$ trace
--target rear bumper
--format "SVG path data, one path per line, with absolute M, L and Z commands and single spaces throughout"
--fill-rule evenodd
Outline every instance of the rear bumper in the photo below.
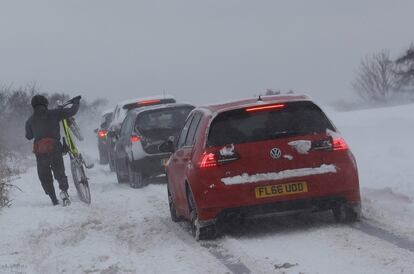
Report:
M 290 215 L 298 213 L 309 212 L 316 212 L 330 210 L 339 205 L 343 205 L 351 208 L 360 213 L 360 202 L 348 202 L 343 197 L 335 196 L 330 197 L 325 197 L 310 199 L 303 199 L 262 204 L 242 207 L 234 208 L 228 208 L 221 211 L 218 215 L 217 219 L 227 219 L 233 216 L 238 216 L 247 218 L 258 217 L 269 215 L 280 216 Z
M 108 146 L 106 142 L 107 141 L 105 141 L 98 139 L 98 149 L 103 152 L 105 152 L 103 151 L 107 152 L 107 148 Z
M 337 204 L 341 204 L 357 208 L 360 204 L 361 200 L 358 179 L 347 180 L 343 177 L 340 177 L 341 181 L 337 180 L 326 180 L 330 177 L 325 175 L 316 178 L 303 180 L 308 182 L 308 192 L 289 195 L 284 195 L 266 198 L 256 198 L 255 193 L 255 188 L 258 184 L 247 184 L 230 186 L 220 185 L 212 185 L 206 189 L 199 184 L 191 186 L 194 194 L 200 220 L 207 220 L 214 219 L 231 214 L 250 216 L 271 214 L 284 215 L 298 212 L 311 211 L 321 211 L 331 209 Z M 287 181 L 280 183 L 286 183 Z
M 142 172 L 145 177 L 151 177 L 159 175 L 162 175 L 166 173 L 165 166 L 164 164 L 163 166 L 163 161 L 168 160 L 170 156 L 170 154 L 163 154 L 151 155 L 147 154 L 146 156 L 137 160 L 133 160 L 132 164 L 132 168 L 137 171 Z
M 284 216 L 302 213 L 319 212 L 330 210 L 337 206 L 343 205 L 345 207 L 351 208 L 357 215 L 358 220 L 361 214 L 361 202 L 350 202 L 343 198 L 333 196 L 331 197 L 326 197 L 311 199 L 303 199 L 290 201 L 286 201 L 256 205 L 233 208 L 227 208 L 220 211 L 215 218 L 200 220 L 199 222 L 201 226 L 208 226 L 220 222 L 224 222 L 238 218 L 255 218 L 275 216 Z

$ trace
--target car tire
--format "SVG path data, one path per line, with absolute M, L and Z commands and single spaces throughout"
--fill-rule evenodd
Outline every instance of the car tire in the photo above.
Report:
M 108 158 L 109 168 L 111 172 L 115 172 L 116 171 L 115 167 L 115 163 L 113 159 L 113 157 L 111 157 L 111 153 L 109 151 L 108 154 Z
M 349 207 L 343 204 L 339 204 L 341 205 L 337 205 L 332 208 L 334 219 L 337 222 L 347 223 L 351 223 L 355 222 L 359 220 L 359 214 L 351 207 Z
M 108 153 L 106 153 L 103 151 L 101 150 L 103 149 L 99 149 L 99 162 L 101 165 L 105 165 L 108 164 L 109 161 L 108 157 Z
M 176 209 L 175 204 L 172 197 L 168 184 L 167 182 L 167 189 L 168 197 L 169 207 L 171 219 L 174 222 L 179 222 L 183 220 L 181 216 L 179 216 Z
M 193 236 L 197 241 L 202 240 L 210 240 L 215 239 L 218 235 L 217 231 L 216 224 L 212 224 L 205 226 L 201 226 L 199 222 L 198 217 L 197 211 L 193 197 L 190 190 L 187 194 L 190 208 L 191 226 L 191 232 Z
M 142 174 L 142 172 L 134 170 L 131 163 L 128 163 L 129 182 L 131 188 L 141 188 L 145 186 Z
M 117 178 L 118 183 L 124 183 L 128 181 L 128 177 L 122 175 L 119 165 L 118 161 L 115 161 L 115 170 Z

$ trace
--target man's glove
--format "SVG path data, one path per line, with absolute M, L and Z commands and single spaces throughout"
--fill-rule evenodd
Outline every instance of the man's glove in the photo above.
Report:
M 78 104 L 80 101 L 81 100 L 81 96 L 79 96 L 81 95 L 77 96 L 71 99 L 70 102 L 73 103 Z

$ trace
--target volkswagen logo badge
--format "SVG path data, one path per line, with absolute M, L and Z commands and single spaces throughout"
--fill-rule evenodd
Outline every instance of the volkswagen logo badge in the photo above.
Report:
M 270 150 L 270 154 L 271 158 L 275 159 L 279 159 L 281 156 L 281 150 L 278 148 L 273 148 Z

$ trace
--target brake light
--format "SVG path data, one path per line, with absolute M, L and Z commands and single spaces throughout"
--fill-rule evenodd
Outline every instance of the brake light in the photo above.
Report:
M 263 110 L 275 109 L 282 108 L 286 105 L 282 104 L 278 104 L 276 105 L 272 105 L 262 106 L 246 108 L 246 112 L 251 112 Z
M 108 132 L 105 130 L 99 130 L 98 133 L 98 137 L 102 139 L 106 137 Z
M 219 166 L 225 164 L 238 160 L 241 157 L 235 152 L 231 153 L 233 154 L 225 155 L 221 155 L 221 153 L 217 154 L 213 153 L 209 153 L 205 152 L 203 155 L 199 165 L 200 168 L 213 167 Z
M 153 99 L 155 100 L 150 100 L 138 101 L 137 104 L 141 106 L 147 105 L 158 104 L 162 101 L 158 99 Z
M 348 148 L 348 146 L 343 138 L 339 138 L 337 137 L 332 139 L 332 150 L 334 151 L 338 151 L 347 150 Z
M 140 141 L 142 139 L 138 136 L 134 135 L 132 135 L 130 139 L 132 144 L 133 143 Z
M 203 154 L 203 157 L 200 163 L 200 168 L 213 167 L 217 166 L 217 162 L 215 154 L 211 153 L 207 153 Z

